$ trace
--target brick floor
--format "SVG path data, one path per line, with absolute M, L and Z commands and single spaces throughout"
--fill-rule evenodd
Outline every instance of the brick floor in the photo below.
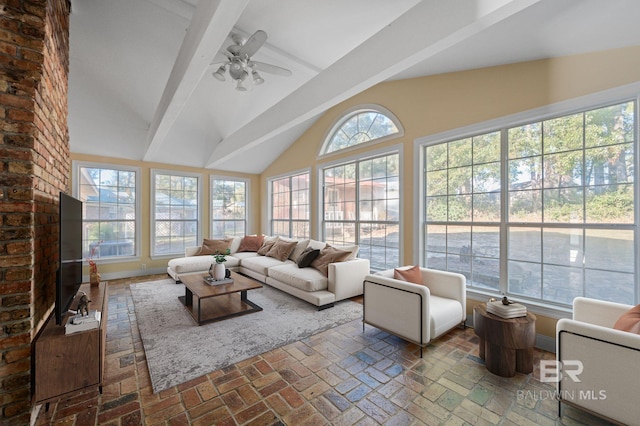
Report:
M 488 372 L 477 353 L 477 338 L 472 329 L 455 329 L 426 348 L 421 360 L 418 347 L 367 325 L 363 334 L 361 321 L 357 320 L 208 374 L 157 394 L 153 393 L 138 329 L 129 286 L 135 279 L 110 281 L 110 290 L 105 381 L 101 395 L 95 390 L 75 394 L 51 403 L 48 411 L 41 409 L 35 425 L 107 425 L 111 426 L 152 425 L 434 425 L 492 424 L 507 425 L 541 424 L 604 425 L 602 420 L 566 406 L 560 420 L 557 415 L 557 402 L 547 396 L 553 392 L 552 387 L 536 379 L 537 371 L 530 375 L 519 374 L 513 378 L 501 378 Z M 554 354 L 535 351 L 536 359 L 554 359 Z M 150 277 L 141 277 L 136 281 L 145 281 Z

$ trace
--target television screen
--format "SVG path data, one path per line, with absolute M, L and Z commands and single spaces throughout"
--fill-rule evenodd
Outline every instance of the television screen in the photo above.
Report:
M 59 207 L 59 263 L 56 280 L 56 298 L 55 311 L 57 324 L 62 324 L 62 320 L 69 308 L 82 282 L 82 266 L 83 262 L 82 255 L 82 202 L 61 192 Z

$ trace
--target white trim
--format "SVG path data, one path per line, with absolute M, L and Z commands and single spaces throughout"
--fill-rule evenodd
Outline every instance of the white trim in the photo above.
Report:
M 236 181 L 245 183 L 245 235 L 251 235 L 252 233 L 251 224 L 249 219 L 251 216 L 251 180 L 247 178 L 229 176 L 217 174 L 211 174 L 209 182 L 209 203 L 208 207 L 209 211 L 209 238 L 212 238 L 213 225 L 212 210 L 212 205 L 213 199 L 212 195 L 213 185 L 213 181 L 215 180 Z
M 272 183 L 274 181 L 286 178 L 290 178 L 305 174 L 309 174 L 309 185 L 308 189 L 309 209 L 309 232 L 311 235 L 311 226 L 312 222 L 311 217 L 311 211 L 312 205 L 311 200 L 312 178 L 311 166 L 306 168 L 300 169 L 290 172 L 276 175 L 266 178 L 267 206 L 267 223 L 266 225 L 269 229 L 269 235 L 273 235 L 273 219 L 272 215 L 273 211 L 273 207 L 272 202 L 273 202 Z
M 135 252 L 133 256 L 126 256 L 112 257 L 96 259 L 96 263 L 100 264 L 129 262 L 139 260 L 141 255 L 141 237 L 142 233 L 141 202 L 141 185 L 142 175 L 141 168 L 136 166 L 127 166 L 119 164 L 72 160 L 72 194 L 80 200 L 79 187 L 80 168 L 95 168 L 113 170 L 134 172 L 136 177 L 135 182 L 135 224 L 136 228 L 135 233 Z M 83 227 L 84 225 L 84 217 L 83 219 Z
M 378 104 L 361 104 L 349 108 L 342 113 L 332 124 L 325 133 L 322 144 L 318 153 L 318 158 L 323 158 L 352 151 L 390 140 L 403 137 L 405 133 L 403 125 L 396 115 L 386 108 Z M 354 116 L 364 112 L 376 112 L 385 116 L 393 122 L 398 130 L 398 132 L 380 137 L 366 142 L 354 145 L 335 151 L 329 153 L 325 152 L 331 139 L 335 133 L 343 124 Z
M 316 224 L 317 234 L 316 239 L 325 241 L 326 237 L 323 232 L 323 217 L 324 203 L 323 192 L 324 178 L 323 173 L 326 168 L 334 167 L 338 165 L 364 161 L 368 159 L 397 154 L 399 167 L 398 177 L 399 191 L 398 212 L 399 238 L 398 259 L 400 264 L 404 257 L 403 241 L 404 229 L 404 222 L 403 218 L 404 214 L 404 174 L 402 173 L 404 161 L 404 144 L 398 144 L 388 147 L 380 148 L 360 154 L 354 154 L 348 157 L 325 162 L 317 165 L 317 178 L 316 187 L 317 199 Z
M 155 253 L 156 234 L 155 235 L 156 221 L 156 196 L 155 177 L 158 175 L 165 175 L 181 177 L 189 177 L 197 179 L 197 200 L 198 204 L 196 221 L 197 223 L 197 229 L 196 242 L 202 241 L 202 179 L 203 175 L 199 173 L 182 172 L 173 170 L 151 168 L 150 171 L 150 221 L 150 258 L 153 260 L 166 257 L 175 257 L 175 255 L 183 255 L 184 249 L 182 252 L 170 253 Z
M 415 139 L 413 148 L 414 160 L 414 219 L 413 224 L 414 234 L 419 236 L 414 241 L 414 249 L 418 263 L 422 265 L 422 255 L 425 249 L 423 226 L 424 200 L 424 163 L 423 152 L 424 148 L 433 144 L 446 142 L 497 131 L 559 116 L 595 109 L 628 101 L 636 101 L 635 146 L 634 150 L 637 151 L 640 144 L 638 140 L 640 123 L 640 81 L 533 109 L 462 127 Z M 548 317 L 557 319 L 570 317 L 571 308 L 545 304 L 542 300 L 537 301 L 527 300 L 525 302 L 532 312 Z M 640 221 L 640 186 L 636 181 L 635 186 L 635 233 L 634 238 L 638 241 L 640 237 L 640 231 L 638 225 Z M 636 265 L 635 276 L 635 301 L 640 299 L 640 287 L 638 283 L 640 272 L 640 249 L 636 243 L 635 252 Z M 467 288 L 468 299 L 486 301 L 489 296 L 495 296 L 495 293 L 485 293 L 476 289 Z M 635 169 L 640 170 L 640 155 L 635 151 Z M 539 342 L 546 347 L 550 347 L 549 342 Z

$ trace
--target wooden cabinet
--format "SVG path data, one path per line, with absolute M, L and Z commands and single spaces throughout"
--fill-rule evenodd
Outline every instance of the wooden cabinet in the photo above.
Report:
M 33 363 L 32 376 L 33 380 L 32 387 L 34 394 L 33 398 L 35 403 L 41 403 L 81 389 L 98 386 L 101 390 L 104 369 L 107 321 L 108 313 L 108 282 L 103 282 L 98 286 L 93 287 L 88 284 L 83 284 L 79 290 L 86 293 L 91 301 L 89 309 L 101 311 L 101 319 L 99 328 L 66 335 L 64 325 L 72 315 L 68 314 L 63 318 L 63 324 L 56 326 L 54 314 L 51 316 L 35 340 L 32 357 Z M 71 308 L 75 309 L 78 297 L 77 296 Z

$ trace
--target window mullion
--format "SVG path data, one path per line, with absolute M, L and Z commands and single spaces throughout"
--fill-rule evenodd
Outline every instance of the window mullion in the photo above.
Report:
M 501 160 L 500 173 L 501 177 L 500 212 L 501 217 L 499 234 L 500 252 L 499 270 L 500 275 L 499 284 L 500 291 L 503 295 L 508 293 L 508 257 L 509 213 L 508 203 L 509 199 L 509 175 L 508 171 L 509 151 L 508 146 L 509 142 L 508 137 L 508 129 L 501 129 L 500 139 Z

